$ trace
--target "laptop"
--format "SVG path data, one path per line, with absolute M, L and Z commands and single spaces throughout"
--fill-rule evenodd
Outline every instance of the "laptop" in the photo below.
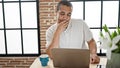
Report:
M 51 51 L 53 60 L 53 64 L 55 68 L 89 68 L 90 60 L 90 51 L 87 49 L 74 49 L 60 48 L 53 48 Z

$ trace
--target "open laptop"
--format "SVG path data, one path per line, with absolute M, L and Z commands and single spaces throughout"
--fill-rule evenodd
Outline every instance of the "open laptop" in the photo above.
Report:
M 53 59 L 53 64 L 55 68 L 89 68 L 90 58 L 90 51 L 87 49 L 73 49 L 59 48 L 53 48 L 51 51 Z

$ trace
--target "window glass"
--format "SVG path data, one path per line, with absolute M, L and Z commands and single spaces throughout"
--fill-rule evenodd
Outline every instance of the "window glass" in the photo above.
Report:
M 22 50 L 21 47 L 22 49 L 21 44 L 21 35 L 20 30 L 8 30 L 6 31 L 7 39 L 7 44 L 8 54 L 22 54 Z
M 102 21 L 104 26 L 105 23 L 108 27 L 116 27 L 118 24 L 118 13 L 119 5 L 119 1 L 103 1 L 103 21 Z
M 23 30 L 23 39 L 24 49 L 24 53 L 27 54 L 38 54 L 38 43 L 37 30 Z
M 0 54 L 5 54 L 5 43 L 4 34 L 4 30 L 0 30 Z
M 3 28 L 3 16 L 2 7 L 2 3 L 0 3 L 0 28 Z
M 20 17 L 19 13 L 20 15 L 19 10 L 19 3 L 6 3 L 4 4 L 5 10 L 5 18 L 6 28 L 20 28 Z
M 37 25 L 38 26 L 37 18 L 39 15 L 37 12 L 38 3 L 37 2 L 39 1 L 35 0 L 0 0 L 0 57 L 2 53 L 3 54 L 6 54 L 4 55 L 9 56 L 9 54 L 14 55 L 12 56 L 16 55 L 24 55 L 28 54 L 30 55 L 32 54 L 37 55 L 39 54 L 38 43 L 39 42 L 38 39 L 39 38 L 38 35 L 38 29 Z M 4 35 L 4 29 L 6 33 Z M 3 10 L 4 8 L 4 12 Z M 23 47 L 23 51 L 22 50 Z M 21 53 L 23 52 L 23 54 Z
M 85 2 L 85 20 L 89 27 L 100 27 L 101 13 L 101 1 L 91 1 L 93 2 L 87 1 L 89 2 Z
M 18 0 L 3 0 L 6 1 L 20 1 Z
M 22 27 L 25 28 L 37 28 L 37 17 L 36 4 L 35 2 L 31 3 L 32 2 L 28 3 L 23 3 L 21 4 L 22 14 L 22 24 L 23 22 Z
M 72 2 L 73 6 L 73 10 L 71 18 L 79 19 L 83 19 L 83 2 Z

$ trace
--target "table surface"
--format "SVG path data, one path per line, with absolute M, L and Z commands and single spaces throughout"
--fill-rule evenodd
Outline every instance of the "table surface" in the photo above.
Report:
M 53 61 L 51 59 L 48 63 L 48 66 L 44 67 L 42 67 L 40 62 L 39 58 L 40 57 L 36 58 L 30 67 L 31 68 L 54 68 L 53 63 Z M 100 65 L 105 66 L 106 66 L 107 60 L 107 58 L 105 57 L 100 57 L 100 63 L 98 64 L 90 64 L 90 68 L 100 68 L 96 66 Z

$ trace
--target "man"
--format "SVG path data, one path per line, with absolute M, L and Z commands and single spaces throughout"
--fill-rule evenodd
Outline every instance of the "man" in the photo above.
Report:
M 91 63 L 99 63 L 100 59 L 97 55 L 96 52 L 97 51 L 96 44 L 94 40 L 91 32 L 88 27 L 85 23 L 84 21 L 80 20 L 71 20 L 72 8 L 73 10 L 72 4 L 70 2 L 66 1 L 60 1 L 57 6 L 57 22 L 55 24 L 48 28 L 48 30 L 46 32 L 46 43 L 47 51 L 46 49 L 47 54 L 51 57 L 49 58 L 52 58 L 51 53 L 51 49 L 54 48 L 78 48 L 76 49 L 80 48 L 78 49 L 86 48 L 85 45 L 86 41 L 88 44 L 88 46 L 90 50 L 91 58 Z

